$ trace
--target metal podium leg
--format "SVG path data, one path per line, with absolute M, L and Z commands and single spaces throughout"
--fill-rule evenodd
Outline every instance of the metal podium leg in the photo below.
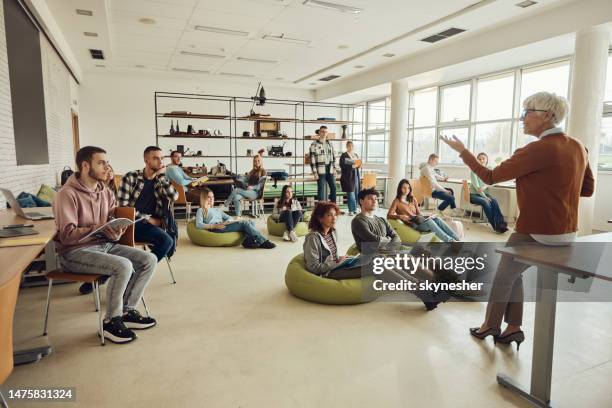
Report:
M 534 324 L 534 341 L 532 359 L 531 382 L 530 392 L 526 391 L 506 375 L 499 373 L 497 379 L 499 384 L 517 393 L 537 407 L 550 407 L 551 387 L 553 360 L 554 338 L 558 275 L 555 271 L 538 266 L 537 279 L 537 299 Z

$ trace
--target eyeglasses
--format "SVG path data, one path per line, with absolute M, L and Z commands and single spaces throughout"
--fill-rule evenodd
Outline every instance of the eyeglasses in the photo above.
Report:
M 547 110 L 533 109 L 525 108 L 522 112 L 519 118 L 520 120 L 524 120 L 525 118 L 529 113 L 530 112 L 548 112 Z

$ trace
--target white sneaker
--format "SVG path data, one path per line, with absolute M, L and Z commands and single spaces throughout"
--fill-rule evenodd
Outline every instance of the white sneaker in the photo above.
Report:
M 297 242 L 298 241 L 298 237 L 295 232 L 296 231 L 291 231 L 290 233 L 289 231 L 289 236 L 291 241 L 293 242 Z
M 288 231 L 285 231 L 283 235 L 283 240 L 286 241 L 290 241 L 291 239 Z

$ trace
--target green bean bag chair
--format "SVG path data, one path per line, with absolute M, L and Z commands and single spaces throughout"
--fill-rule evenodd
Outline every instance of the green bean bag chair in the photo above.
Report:
M 286 229 L 285 223 L 278 221 L 274 220 L 272 216 L 267 217 L 267 229 L 269 234 L 278 237 L 282 237 Z M 301 221 L 296 225 L 294 230 L 297 236 L 305 236 L 308 232 L 308 222 L 310 219 L 310 212 L 306 212 L 303 217 L 303 221 Z
M 352 244 L 347 251 L 347 255 L 350 256 L 354 256 L 359 254 L 360 253 L 359 249 L 358 249 L 356 244 Z
M 414 243 L 418 241 L 424 235 L 430 234 L 432 236 L 430 242 L 440 242 L 436 235 L 430 232 L 422 233 L 398 220 L 389 219 L 388 222 L 397 233 L 401 239 L 402 243 Z
M 241 244 L 244 238 L 244 234 L 241 232 L 236 232 L 218 233 L 205 230 L 197 229 L 195 223 L 195 219 L 187 223 L 187 234 L 192 243 L 202 246 L 213 247 L 223 247 L 236 246 Z
M 286 286 L 291 294 L 301 299 L 316 303 L 338 305 L 347 305 L 365 303 L 374 300 L 377 296 L 373 290 L 368 290 L 372 285 L 374 278 L 354 279 L 337 280 L 318 276 L 307 271 L 303 254 L 301 253 L 293 258 L 290 262 L 286 270 L 285 279 Z

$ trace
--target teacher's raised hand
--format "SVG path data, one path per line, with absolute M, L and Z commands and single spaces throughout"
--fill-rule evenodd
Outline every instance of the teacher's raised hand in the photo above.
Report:
M 462 141 L 454 135 L 453 134 L 452 138 L 441 135 L 440 138 L 443 141 L 451 148 L 459 153 L 463 152 L 466 148 Z

